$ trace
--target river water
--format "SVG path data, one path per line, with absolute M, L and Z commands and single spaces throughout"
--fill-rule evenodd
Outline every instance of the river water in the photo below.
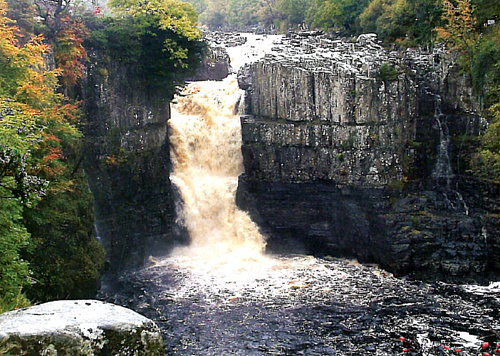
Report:
M 169 125 L 173 170 L 170 180 L 178 189 L 182 202 L 178 220 L 190 234 L 190 246 L 178 248 L 163 259 L 151 259 L 149 267 L 121 276 L 118 290 L 108 295 L 107 300 L 130 307 L 154 320 L 163 331 L 167 355 L 380 355 L 417 354 L 421 355 L 458 354 L 457 348 L 473 355 L 483 341 L 496 342 L 495 330 L 500 330 L 499 313 L 500 292 L 496 285 L 485 288 L 437 283 L 433 285 L 397 278 L 375 266 L 363 266 L 354 261 L 330 258 L 322 259 L 304 255 L 271 256 L 265 254 L 265 238 L 246 213 L 236 206 L 235 198 L 238 176 L 243 172 L 240 124 L 238 110 L 243 92 L 238 89 L 235 74 L 220 82 L 198 82 L 189 84 L 176 100 Z M 249 39 L 245 45 L 228 49 L 235 71 L 247 61 L 258 59 L 272 48 L 272 42 L 279 38 L 247 35 Z

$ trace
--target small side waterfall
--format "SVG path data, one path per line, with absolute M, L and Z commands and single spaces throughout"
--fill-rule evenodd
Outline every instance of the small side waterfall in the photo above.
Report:
M 449 206 L 453 209 L 462 209 L 466 215 L 469 215 L 469 209 L 458 188 L 458 182 L 456 182 L 456 186 L 452 188 L 452 183 L 455 177 L 453 170 L 449 153 L 450 147 L 450 140 L 449 129 L 447 124 L 446 115 L 442 114 L 441 109 L 441 99 L 439 95 L 436 95 L 435 100 L 435 111 L 434 116 L 437 127 L 439 131 L 439 144 L 437 148 L 437 157 L 431 177 L 435 180 L 438 186 L 444 189 L 444 196 Z M 456 196 L 456 200 L 448 196 L 448 192 Z
M 235 112 L 235 106 L 242 94 L 238 87 L 235 77 L 231 76 L 220 82 L 199 82 L 190 84 L 177 99 L 177 104 L 173 105 L 172 117 L 169 122 L 173 167 L 172 182 L 178 187 L 183 203 L 183 219 L 191 238 L 191 246 L 185 252 L 206 258 L 224 255 L 237 255 L 247 258 L 255 258 L 261 255 L 265 248 L 265 242 L 257 227 L 246 213 L 236 208 L 235 197 L 238 177 L 243 171 L 241 148 L 241 130 L 239 117 Z
M 446 117 L 441 112 L 441 98 L 436 95 L 436 104 L 434 117 L 439 131 L 439 144 L 437 152 L 437 157 L 433 172 L 432 173 L 432 177 L 438 181 L 438 184 L 444 181 L 448 190 L 449 190 L 451 182 L 455 175 L 454 175 L 449 155 L 449 129 L 446 122 Z

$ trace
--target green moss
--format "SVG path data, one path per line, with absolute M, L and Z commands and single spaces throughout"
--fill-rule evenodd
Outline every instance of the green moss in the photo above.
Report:
M 386 62 L 385 61 L 380 68 L 379 73 L 380 76 L 383 81 L 394 81 L 398 79 L 399 72 L 398 71 L 395 67 L 390 64 Z

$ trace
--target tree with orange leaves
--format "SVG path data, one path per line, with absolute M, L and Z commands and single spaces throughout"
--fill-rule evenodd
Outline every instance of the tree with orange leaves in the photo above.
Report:
M 78 167 L 81 134 L 75 125 L 79 111 L 77 105 L 64 100 L 64 96 L 58 92 L 62 69 L 47 70 L 46 57 L 51 50 L 41 36 L 34 36 L 23 45 L 16 36 L 19 32 L 6 15 L 7 7 L 5 0 L 0 0 L 0 251 L 0 312 L 26 304 L 26 299 L 21 291 L 27 288 L 33 298 L 44 300 L 75 295 L 85 296 L 98 279 L 98 272 L 104 261 L 104 254 L 94 237 L 93 226 L 92 201 L 83 173 Z M 62 81 L 70 85 L 74 83 L 70 80 L 81 75 L 77 72 Z M 81 54 L 69 52 L 66 63 Z M 30 279 L 26 260 L 30 263 L 33 275 Z M 38 283 L 35 287 L 31 286 L 30 280 Z

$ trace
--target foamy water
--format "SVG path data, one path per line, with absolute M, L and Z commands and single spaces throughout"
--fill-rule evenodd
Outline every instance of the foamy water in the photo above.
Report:
M 169 122 L 173 169 L 171 180 L 180 192 L 183 208 L 181 216 L 190 236 L 191 242 L 190 247 L 176 250 L 173 255 L 186 257 L 195 256 L 197 261 L 218 265 L 222 261 L 229 263 L 233 258 L 237 264 L 242 260 L 255 261 L 261 258 L 265 247 L 265 239 L 259 232 L 257 227 L 246 213 L 237 208 L 235 199 L 238 177 L 243 171 L 241 148 L 241 133 L 240 122 L 235 107 L 242 94 L 233 75 L 220 82 L 211 81 L 192 83 L 185 90 L 172 108 L 172 117 Z
M 239 210 L 235 203 L 238 176 L 243 173 L 240 120 L 236 112 L 242 94 L 233 75 L 220 82 L 198 82 L 190 84 L 176 100 L 169 125 L 173 171 L 170 178 L 182 199 L 180 219 L 189 233 L 191 242 L 189 246 L 176 249 L 171 255 L 161 259 L 151 258 L 151 264 L 143 269 L 125 274 L 121 281 L 124 293 L 112 301 L 132 307 L 156 321 L 162 330 L 168 355 L 358 355 L 362 354 L 385 355 L 403 354 L 400 335 L 416 340 L 423 355 L 435 355 L 437 346 L 443 344 L 475 350 L 479 346 L 485 323 L 496 330 L 500 329 L 497 311 L 477 305 L 477 294 L 494 306 L 500 290 L 497 285 L 486 288 L 474 287 L 471 291 L 442 284 L 433 286 L 399 279 L 374 266 L 362 266 L 353 261 L 317 258 L 309 256 L 269 256 L 265 254 L 265 238 L 246 212 Z M 228 49 L 235 70 L 247 62 L 260 58 L 271 49 L 276 38 L 247 35 L 249 39 L 246 45 Z

